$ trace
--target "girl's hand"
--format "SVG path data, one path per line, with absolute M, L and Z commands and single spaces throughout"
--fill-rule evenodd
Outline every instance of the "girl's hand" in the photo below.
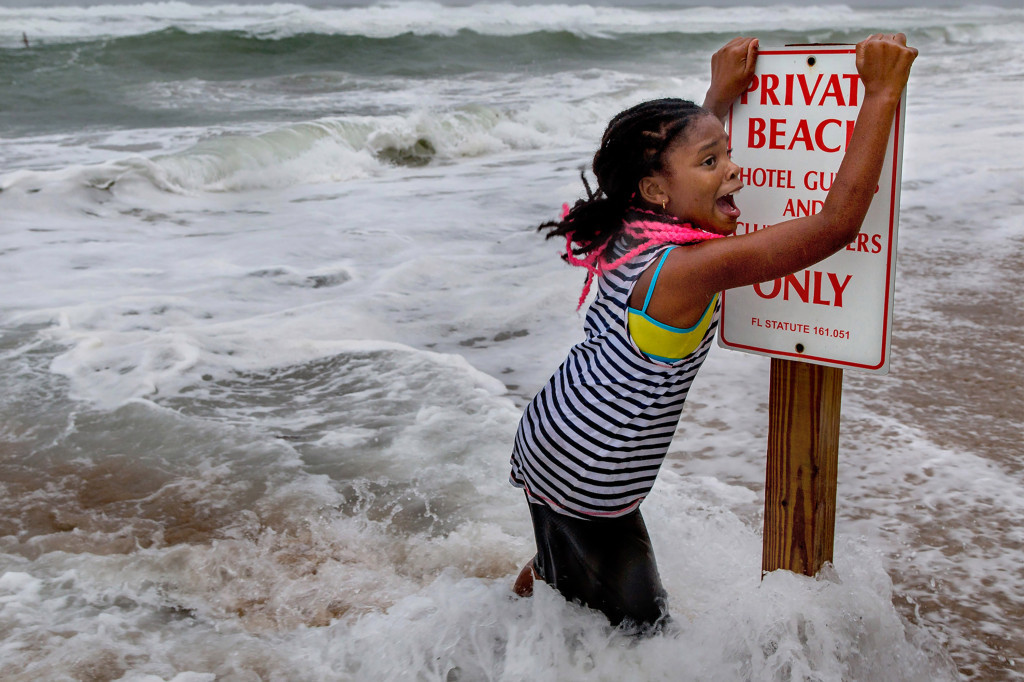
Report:
M 898 98 L 906 85 L 912 64 L 918 54 L 918 49 L 906 46 L 906 36 L 900 32 L 896 34 L 874 34 L 856 45 L 856 65 L 865 87 L 866 95 L 890 96 Z
M 720 120 L 725 118 L 731 105 L 747 88 L 754 74 L 759 46 L 758 38 L 739 37 L 732 40 L 720 49 L 712 57 L 711 64 L 712 76 L 711 83 L 703 106 L 713 112 Z

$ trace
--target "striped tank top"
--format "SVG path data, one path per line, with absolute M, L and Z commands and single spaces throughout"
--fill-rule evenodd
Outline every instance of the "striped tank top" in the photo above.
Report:
M 518 429 L 511 458 L 510 484 L 525 490 L 531 502 L 546 503 L 557 512 L 576 517 L 618 517 L 633 511 L 649 493 L 672 440 L 689 387 L 709 351 L 718 324 L 719 304 L 716 296 L 710 316 L 703 316 L 695 346 L 686 356 L 674 361 L 641 352 L 629 332 L 629 298 L 637 278 L 671 246 L 662 244 L 642 252 L 615 269 L 600 274 L 597 296 L 587 311 L 584 327 L 586 339 L 572 348 L 567 358 L 525 410 Z M 624 255 L 627 246 L 619 241 L 613 250 Z

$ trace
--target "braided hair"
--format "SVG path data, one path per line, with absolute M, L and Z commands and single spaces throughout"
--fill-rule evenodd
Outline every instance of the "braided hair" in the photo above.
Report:
M 577 200 L 573 207 L 567 209 L 560 220 L 543 223 L 537 230 L 548 231 L 546 238 L 565 236 L 571 245 L 563 257 L 571 261 L 571 255 L 583 256 L 608 244 L 621 230 L 625 213 L 632 208 L 642 208 L 642 202 L 637 196 L 639 180 L 663 169 L 663 154 L 691 122 L 710 112 L 690 101 L 674 98 L 667 98 L 640 103 L 616 115 L 608 125 L 593 160 L 592 169 L 597 179 L 597 189 L 593 192 L 584 175 L 583 180 L 588 198 Z

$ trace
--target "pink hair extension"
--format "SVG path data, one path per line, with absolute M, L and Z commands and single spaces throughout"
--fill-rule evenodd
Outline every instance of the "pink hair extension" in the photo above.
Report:
M 648 248 L 652 245 L 661 244 L 685 244 L 724 236 L 696 228 L 689 223 L 665 222 L 665 216 L 648 211 L 636 211 L 652 215 L 652 220 L 635 220 L 623 223 L 623 232 L 641 242 L 620 257 L 610 262 L 605 259 L 605 252 L 611 240 L 594 249 L 582 258 L 577 258 L 572 249 L 573 232 L 566 234 L 566 260 L 572 265 L 586 268 L 588 274 L 577 307 L 577 312 L 581 308 L 590 290 L 594 277 L 607 270 L 613 270 Z M 568 212 L 566 203 L 563 207 L 563 221 Z

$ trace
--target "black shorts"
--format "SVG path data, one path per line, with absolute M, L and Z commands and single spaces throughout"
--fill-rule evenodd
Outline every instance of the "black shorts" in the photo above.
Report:
M 646 630 L 664 623 L 667 617 L 667 595 L 661 584 L 649 536 L 639 509 L 618 518 L 585 520 L 559 514 L 543 504 L 529 503 L 538 551 L 533 563 L 535 571 L 542 580 L 556 589 L 568 599 L 603 612 L 614 625 L 623 625 Z

